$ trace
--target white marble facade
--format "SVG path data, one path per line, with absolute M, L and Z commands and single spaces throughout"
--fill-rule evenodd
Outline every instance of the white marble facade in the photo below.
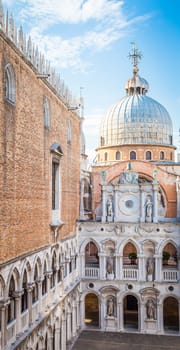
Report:
M 82 312 L 82 326 L 87 327 L 85 320 L 85 311 L 86 313 L 85 301 L 88 294 L 93 293 L 97 296 L 98 302 L 99 321 L 98 326 L 102 331 L 122 331 L 131 329 L 143 333 L 150 333 L 161 334 L 167 332 L 166 322 L 164 322 L 164 316 L 166 300 L 175 302 L 179 311 L 180 297 L 179 289 L 180 269 L 179 263 L 174 257 L 168 265 L 164 265 L 163 258 L 163 250 L 169 243 L 174 247 L 174 251 L 179 252 L 179 224 L 175 223 L 116 223 L 108 222 L 104 223 L 97 222 L 79 223 L 79 242 L 80 250 L 79 269 L 81 281 L 82 303 L 81 314 Z M 124 309 L 128 296 L 133 297 L 137 304 L 137 310 L 135 307 L 136 319 L 135 323 L 131 317 L 128 324 L 125 318 L 129 311 Z M 89 242 L 97 247 L 98 262 L 88 261 L 86 257 Z M 134 265 L 130 262 L 125 250 L 129 243 L 134 246 L 137 253 L 137 257 Z M 178 324 L 175 331 L 179 333 Z M 129 314 L 133 314 L 133 310 L 130 310 Z M 169 326 L 168 332 L 172 333 Z M 180 317 L 178 311 L 178 322 Z M 108 310 L 111 304 L 111 311 Z

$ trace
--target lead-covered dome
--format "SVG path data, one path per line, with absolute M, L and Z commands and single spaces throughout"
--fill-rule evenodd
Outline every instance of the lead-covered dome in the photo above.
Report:
M 149 84 L 145 80 L 137 78 L 142 83 L 137 85 L 133 82 L 133 78 L 126 83 L 126 90 L 128 95 L 119 100 L 118 102 L 111 106 L 104 118 L 102 119 L 100 127 L 100 147 L 105 146 L 110 146 L 130 144 L 145 144 L 172 145 L 172 133 L 173 131 L 171 119 L 166 109 L 159 103 L 153 99 L 145 95 Z

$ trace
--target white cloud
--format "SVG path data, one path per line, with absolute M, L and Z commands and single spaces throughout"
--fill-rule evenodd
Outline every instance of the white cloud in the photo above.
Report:
M 19 0 L 19 3 L 24 4 L 23 10 L 19 14 L 27 17 L 32 16 L 30 17 L 41 18 L 46 16 L 46 20 L 53 21 L 68 23 L 72 23 L 85 22 L 91 19 L 100 20 L 106 17 L 111 16 L 111 17 L 118 14 L 122 6 L 123 2 L 114 0 L 50 0 Z
M 123 15 L 123 1 L 113 0 L 23 0 L 17 0 L 16 4 L 21 6 L 21 9 L 18 8 L 18 16 L 26 24 L 28 23 L 29 32 L 34 43 L 38 43 L 39 48 L 53 64 L 61 68 L 66 68 L 71 67 L 77 71 L 85 71 L 91 67 L 88 57 L 88 53 L 93 53 L 104 50 L 110 47 L 112 43 L 125 36 L 127 31 L 137 22 L 147 20 L 147 16 L 135 17 L 130 20 Z M 62 30 L 61 24 L 67 25 L 66 38 L 61 34 Z M 77 30 L 75 35 L 73 29 Z M 7 3 L 12 0 L 6 0 Z

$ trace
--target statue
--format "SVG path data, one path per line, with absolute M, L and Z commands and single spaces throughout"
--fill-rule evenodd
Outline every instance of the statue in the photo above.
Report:
M 147 262 L 147 274 L 149 275 L 153 275 L 154 269 L 154 262 L 152 257 L 150 257 Z
M 147 308 L 147 318 L 150 319 L 155 319 L 155 308 L 154 301 L 151 299 L 150 298 L 147 302 L 146 306 Z
M 108 299 L 107 306 L 107 315 L 109 316 L 113 316 L 114 314 L 114 302 L 112 297 Z
M 112 257 L 108 257 L 107 260 L 107 272 L 108 274 L 112 274 L 113 272 L 113 258 Z
M 110 216 L 110 218 L 113 214 L 112 200 L 110 199 L 108 199 L 107 202 L 107 216 Z
M 145 210 L 146 217 L 148 221 L 152 221 L 152 207 L 153 205 L 150 197 L 147 197 L 147 200 L 145 204 L 146 207 Z

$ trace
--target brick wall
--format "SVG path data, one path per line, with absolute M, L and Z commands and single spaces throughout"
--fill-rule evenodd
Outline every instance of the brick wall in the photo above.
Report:
M 67 107 L 50 87 L 47 82 L 37 78 L 32 66 L 23 59 L 12 43 L 0 36 L 0 198 L 1 202 L 0 211 L 0 263 L 7 260 L 53 242 L 54 238 L 49 225 L 51 221 L 51 166 L 52 156 L 50 150 L 51 145 L 55 142 L 60 142 L 64 155 L 61 159 L 62 214 L 60 218 L 66 223 L 60 231 L 59 239 L 74 233 L 76 219 L 79 217 L 79 176 L 80 162 L 79 158 L 80 150 L 80 120 L 77 114 L 68 111 Z M 15 71 L 16 89 L 16 101 L 15 105 L 5 101 L 4 68 L 7 63 L 11 63 Z M 48 98 L 50 103 L 50 130 L 44 129 L 43 100 L 44 95 Z M 70 146 L 67 142 L 67 119 L 71 120 L 72 134 L 72 141 Z

